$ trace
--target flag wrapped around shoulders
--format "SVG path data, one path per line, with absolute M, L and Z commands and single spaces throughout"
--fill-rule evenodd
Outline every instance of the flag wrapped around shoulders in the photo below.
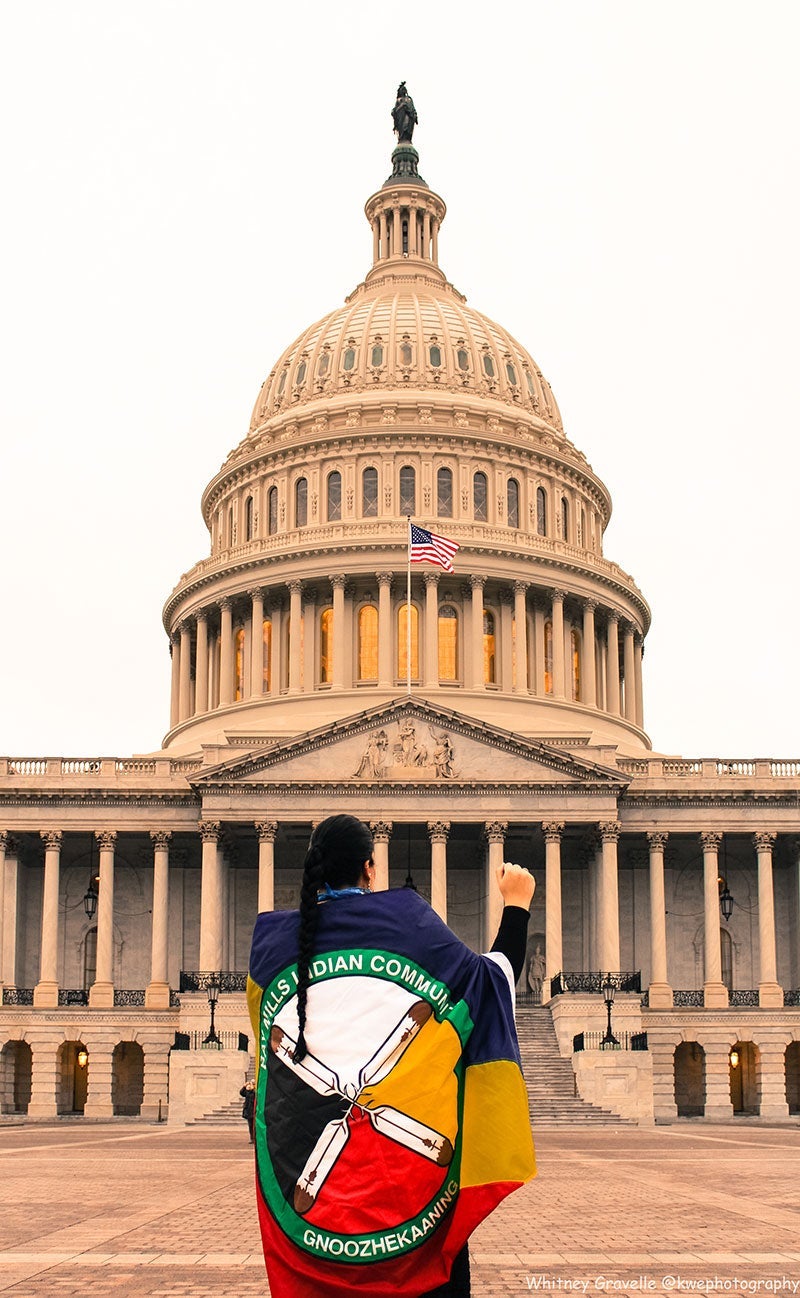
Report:
M 417 1295 L 446 1281 L 455 1257 L 477 1224 L 509 1193 L 535 1175 L 533 1144 L 514 1024 L 512 990 L 502 963 L 467 949 L 415 892 L 401 890 L 343 897 L 321 904 L 307 1004 L 307 1053 L 299 1063 L 292 1058 L 298 1030 L 296 1004 L 297 912 L 261 913 L 254 931 L 247 996 L 257 1044 L 256 1167 L 258 1210 L 272 1298 L 334 1298 L 346 1295 Z

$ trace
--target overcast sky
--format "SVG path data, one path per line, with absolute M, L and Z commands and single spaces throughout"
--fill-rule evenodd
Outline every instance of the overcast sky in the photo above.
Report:
M 798 159 L 800 5 L 707 0 L 412 5 L 212 3 L 201 0 L 120 3 L 41 0 L 0 9 L 0 112 L 4 124 L 0 318 L 3 369 L 0 456 L 4 542 L 0 564 L 0 754 L 123 755 L 157 749 L 167 726 L 170 669 L 161 606 L 183 572 L 209 552 L 199 496 L 231 448 L 245 436 L 257 390 L 279 354 L 304 326 L 338 305 L 370 268 L 372 243 L 362 204 L 390 173 L 391 112 L 397 83 L 405 77 L 419 113 L 420 172 L 449 205 L 439 247 L 441 266 L 474 307 L 499 321 L 530 350 L 555 389 L 568 433 L 610 489 L 615 504 L 604 552 L 634 576 L 654 612 L 644 664 L 645 722 L 657 750 L 696 756 L 799 756 L 797 559 L 799 242 Z

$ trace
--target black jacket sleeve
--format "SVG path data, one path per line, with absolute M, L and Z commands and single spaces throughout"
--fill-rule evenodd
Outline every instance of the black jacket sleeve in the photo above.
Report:
M 519 978 L 524 968 L 528 926 L 530 914 L 527 909 L 515 906 L 504 906 L 499 928 L 491 949 L 506 956 L 512 967 L 515 983 Z

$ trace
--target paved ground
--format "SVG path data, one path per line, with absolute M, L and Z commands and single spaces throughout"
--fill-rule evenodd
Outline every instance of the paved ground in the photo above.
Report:
M 509 1199 L 473 1237 L 473 1295 L 494 1298 L 530 1293 L 712 1292 L 800 1294 L 800 1127 L 678 1125 L 650 1130 L 542 1131 L 536 1134 L 540 1177 Z M 0 1292 L 16 1298 L 47 1298 L 79 1294 L 87 1298 L 262 1298 L 268 1293 L 258 1239 L 252 1184 L 251 1153 L 244 1128 L 179 1129 L 133 1124 L 0 1126 Z

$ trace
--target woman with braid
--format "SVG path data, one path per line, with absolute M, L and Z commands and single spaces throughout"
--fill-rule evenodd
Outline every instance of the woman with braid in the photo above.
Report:
M 256 921 L 247 993 L 257 1042 L 256 1172 L 258 1206 L 271 1298 L 389 1298 L 469 1298 L 470 1288 L 467 1240 L 477 1225 L 508 1194 L 536 1174 L 528 1110 L 514 1025 L 514 986 L 522 971 L 534 881 L 528 870 L 505 863 L 495 877 L 505 905 L 491 952 L 480 956 L 464 945 L 412 888 L 374 892 L 373 841 L 368 827 L 350 815 L 334 815 L 315 827 L 305 860 L 299 912 L 265 912 Z

